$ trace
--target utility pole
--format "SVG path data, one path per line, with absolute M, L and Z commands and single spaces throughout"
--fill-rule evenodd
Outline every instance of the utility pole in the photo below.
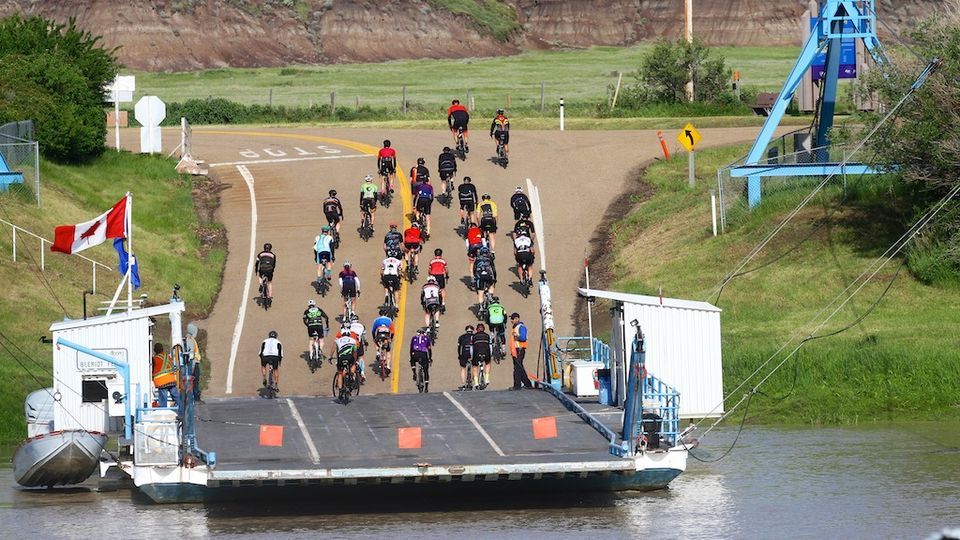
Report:
M 685 12 L 685 40 L 691 45 L 693 41 L 693 24 L 692 20 L 693 8 L 693 0 L 684 0 Z M 693 102 L 694 97 L 693 72 L 692 67 L 688 75 L 688 81 L 686 87 L 686 93 L 688 101 Z

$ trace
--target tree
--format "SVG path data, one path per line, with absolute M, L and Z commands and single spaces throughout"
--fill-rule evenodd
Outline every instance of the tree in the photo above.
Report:
M 725 59 L 721 54 L 711 58 L 711 50 L 702 43 L 696 40 L 691 44 L 681 38 L 675 42 L 660 41 L 642 58 L 640 67 L 634 74 L 634 83 L 625 90 L 625 106 L 636 106 L 651 103 L 682 103 L 687 101 L 686 86 L 692 72 L 694 82 L 694 100 L 701 102 L 717 102 L 725 96 L 728 82 L 731 72 L 725 65 Z
M 874 165 L 896 171 L 905 182 L 906 192 L 904 204 L 912 206 L 911 222 L 960 182 L 960 89 L 956 82 L 960 77 L 960 17 L 941 14 L 939 18 L 929 20 L 919 25 L 912 35 L 913 50 L 926 59 L 939 58 L 943 61 L 940 67 L 897 113 L 895 118 L 885 122 L 868 144 Z M 955 199 L 911 246 L 908 255 L 910 270 L 921 280 L 930 282 L 948 278 L 955 281 L 960 273 L 960 206 Z M 871 70 L 871 74 L 857 89 L 864 94 L 875 92 L 888 110 L 905 95 L 925 65 L 918 59 L 894 57 L 894 61 Z M 878 125 L 885 114 L 870 113 L 861 117 L 866 131 Z
M 119 67 L 113 51 L 99 47 L 99 38 L 77 28 L 73 19 L 64 25 L 38 17 L 14 15 L 0 21 L 0 88 L 5 98 L 0 104 L 0 121 L 31 119 L 36 121 L 37 137 L 46 156 L 57 160 L 76 161 L 103 153 L 106 127 L 103 109 L 103 87 L 114 79 Z

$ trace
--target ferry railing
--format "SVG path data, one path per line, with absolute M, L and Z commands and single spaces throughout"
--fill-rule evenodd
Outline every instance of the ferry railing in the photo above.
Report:
M 13 262 L 17 261 L 18 236 L 26 235 L 34 238 L 39 241 L 39 264 L 41 272 L 45 270 L 45 257 L 46 251 L 45 246 L 52 245 L 52 242 L 34 233 L 0 218 L 0 223 L 11 227 L 12 231 L 12 258 Z M 107 271 L 108 273 L 115 270 L 107 265 L 89 258 L 76 252 L 73 256 L 91 263 L 92 279 L 91 290 L 96 295 L 97 287 L 97 271 L 98 267 Z
M 648 372 L 646 368 L 645 349 L 645 337 L 639 326 L 636 326 L 636 334 L 632 345 L 628 372 L 627 397 L 624 408 L 623 429 L 623 436 L 631 452 L 641 451 L 652 444 L 651 437 L 654 433 L 658 433 L 663 443 L 670 447 L 675 446 L 679 433 L 679 392 Z

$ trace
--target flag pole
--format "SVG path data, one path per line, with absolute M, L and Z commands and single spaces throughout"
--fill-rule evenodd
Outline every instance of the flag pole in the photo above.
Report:
M 127 269 L 125 277 L 127 284 L 128 313 L 132 311 L 132 282 L 131 275 L 135 259 L 132 237 L 132 196 L 130 192 L 126 192 L 126 197 L 125 226 L 127 234 L 127 238 L 129 253 Z

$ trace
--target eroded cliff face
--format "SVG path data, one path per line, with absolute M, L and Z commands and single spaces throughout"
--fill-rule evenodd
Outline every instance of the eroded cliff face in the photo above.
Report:
M 502 44 L 476 27 L 470 19 L 435 8 L 426 0 L 124 0 L 0 0 L 0 17 L 14 13 L 37 14 L 63 22 L 74 16 L 81 27 L 103 37 L 104 46 L 119 47 L 119 59 L 129 68 L 156 71 L 179 71 L 227 66 L 244 67 L 275 66 L 302 63 L 361 62 L 407 58 L 449 58 L 511 54 L 527 48 L 580 47 L 595 45 L 628 45 L 659 37 L 675 38 L 683 32 L 682 0 L 506 0 L 516 11 L 522 28 Z M 798 17 L 806 8 L 807 0 L 695 0 L 694 29 L 697 36 L 708 44 L 747 45 L 774 45 L 799 44 Z M 930 15 L 944 0 L 877 0 L 878 14 L 898 32 L 908 32 L 918 21 Z

